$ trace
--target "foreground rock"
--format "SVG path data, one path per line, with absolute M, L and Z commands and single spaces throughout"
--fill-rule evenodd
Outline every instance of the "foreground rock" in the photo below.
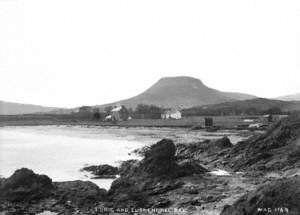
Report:
M 104 201 L 106 197 L 106 192 L 104 189 L 100 189 L 97 185 L 91 182 L 87 181 L 82 181 L 76 180 L 78 181 L 56 182 L 54 183 L 55 189 L 54 196 L 58 198 L 61 204 L 62 203 L 68 203 L 78 208 L 92 206 L 99 202 L 100 201 Z
M 187 162 L 180 164 L 176 163 L 175 156 L 176 148 L 172 140 L 164 139 L 150 147 L 145 153 L 145 158 L 141 161 L 129 161 L 124 163 L 120 168 L 121 177 L 114 181 L 108 193 L 108 197 L 111 202 L 110 206 L 127 207 L 167 207 L 172 203 L 166 199 L 162 199 L 160 201 L 152 196 L 163 194 L 175 189 L 182 187 L 184 183 L 177 178 L 189 175 L 206 173 L 208 171 L 199 164 L 191 162 Z
M 57 182 L 53 182 L 48 176 L 35 174 L 32 170 L 24 168 L 15 171 L 12 176 L 3 180 L 0 186 L 0 211 L 4 211 L 13 212 L 13 214 L 28 214 L 29 212 L 35 214 L 42 211 L 47 210 L 62 212 L 65 214 L 72 214 L 77 210 L 86 211 L 98 204 L 100 202 L 106 200 L 106 191 L 100 188 L 91 182 L 81 181 Z
M 227 136 L 222 137 L 224 138 L 213 140 L 206 140 L 199 142 L 192 143 L 186 144 L 178 144 L 177 146 L 176 157 L 179 159 L 201 159 L 198 157 L 204 155 L 201 153 L 206 153 L 206 154 L 211 156 L 211 155 L 220 153 L 222 150 L 226 150 L 230 149 L 233 145 Z
M 164 139 L 160 141 L 153 145 L 146 151 L 145 156 L 141 163 L 141 170 L 150 175 L 156 177 L 165 177 L 163 176 L 170 177 L 175 176 L 178 170 L 178 166 L 175 161 L 175 154 L 176 148 L 172 140 L 166 139 Z
M 179 162 L 186 161 L 199 162 L 206 165 L 208 167 L 212 169 L 219 167 L 221 169 L 222 169 L 226 166 L 222 159 L 219 159 L 226 155 L 230 153 L 230 151 L 233 146 L 228 137 L 224 136 L 223 138 L 214 140 L 204 140 L 204 141 L 185 144 L 179 144 L 177 145 L 176 156 L 176 160 Z
M 54 189 L 52 181 L 48 176 L 44 175 L 40 175 L 36 174 L 31 170 L 24 168 L 16 171 L 14 173 L 11 177 L 2 181 L 0 188 L 0 199 L 3 199 L 14 202 L 23 201 L 27 201 L 36 200 L 50 196 Z
M 283 214 L 296 215 L 300 214 L 300 176 L 284 179 L 279 180 L 259 188 L 258 189 L 243 196 L 236 202 L 231 206 L 226 206 L 222 211 L 221 215 L 245 215 L 252 214 L 250 215 L 269 214 Z
M 105 164 L 103 165 L 94 165 L 85 167 L 81 169 L 81 171 L 85 171 L 90 172 L 93 174 L 93 179 L 108 178 L 116 178 L 116 176 L 118 173 L 119 172 L 117 167 L 110 166 L 110 165 Z

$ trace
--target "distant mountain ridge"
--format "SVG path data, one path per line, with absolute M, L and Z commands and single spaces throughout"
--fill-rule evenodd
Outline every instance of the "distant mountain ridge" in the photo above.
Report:
M 0 101 L 0 115 L 12 115 L 21 114 L 40 113 L 44 113 L 56 110 L 56 109 L 59 109 L 55 107 L 47 107 L 38 105 L 26 104 L 17 103 L 11 102 Z
M 276 99 L 284 101 L 300 101 L 300 93 L 296 93 L 298 94 L 294 94 L 283 96 L 277 97 Z
M 195 78 L 183 76 L 179 76 L 177 77 L 168 77 L 162 78 L 148 89 L 142 93 L 138 95 L 131 98 L 108 104 L 104 105 L 114 105 L 118 104 L 127 106 L 128 107 L 135 108 L 139 104 L 143 104 L 156 105 L 161 107 L 176 108 L 186 108 L 195 106 L 199 106 L 239 100 L 244 100 L 248 99 L 257 98 L 255 96 L 241 93 L 227 92 L 218 91 L 218 90 L 207 87 L 201 80 Z
M 110 105 L 124 105 L 127 107 L 135 108 L 139 104 L 143 104 L 154 105 L 166 108 L 176 108 L 180 109 L 213 104 L 256 98 L 255 96 L 241 93 L 228 92 L 224 92 L 208 87 L 200 80 L 195 78 L 184 76 L 179 76 L 175 77 L 168 77 L 162 78 L 144 92 L 131 98 L 108 104 L 93 106 L 103 108 Z M 67 114 L 78 111 L 78 107 L 70 109 L 59 108 L 55 107 L 47 107 L 29 104 L 21 104 L 17 103 L 0 101 L 0 114 L 3 115 L 28 114 L 33 113 Z

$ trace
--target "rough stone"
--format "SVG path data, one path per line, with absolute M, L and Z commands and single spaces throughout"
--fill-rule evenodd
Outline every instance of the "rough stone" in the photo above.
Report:
M 300 176 L 296 176 L 296 177 L 281 179 L 266 185 L 260 187 L 254 191 L 244 195 L 237 201 L 231 206 L 227 204 L 222 211 L 221 215 L 245 215 L 252 214 L 250 215 L 268 214 L 285 214 L 296 215 L 300 214 Z M 283 210 L 283 213 L 277 213 L 276 210 Z M 260 211 L 262 209 L 270 210 L 270 212 L 264 211 L 266 212 Z
M 16 170 L 13 175 L 6 179 L 1 183 L 0 192 L 0 198 L 10 201 L 29 201 L 44 198 L 50 195 L 53 190 L 52 180 L 48 176 L 35 174 L 33 171 L 25 168 L 21 168 L 23 169 Z
M 112 166 L 105 164 L 103 165 L 94 165 L 85 167 L 80 170 L 90 172 L 95 176 L 92 178 L 116 178 L 116 176 L 118 173 L 119 172 L 117 167 Z

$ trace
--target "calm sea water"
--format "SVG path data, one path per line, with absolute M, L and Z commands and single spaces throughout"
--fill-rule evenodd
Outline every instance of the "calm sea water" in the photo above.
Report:
M 108 189 L 112 183 L 112 179 L 99 179 L 91 180 L 88 173 L 79 170 L 86 165 L 101 164 L 119 165 L 123 161 L 130 159 L 139 158 L 130 152 L 140 147 L 154 143 L 159 140 L 166 137 L 175 140 L 175 142 L 186 142 L 209 138 L 216 138 L 225 135 L 229 136 L 233 143 L 245 138 L 236 133 L 231 131 L 226 131 L 215 133 L 209 133 L 201 131 L 191 131 L 187 129 L 157 128 L 127 128 L 67 126 L 20 126 L 18 127 L 0 127 L 0 175 L 3 177 L 9 177 L 16 169 L 24 167 L 29 168 L 40 174 L 46 174 L 55 181 L 80 180 L 89 180 L 94 182 L 100 187 Z

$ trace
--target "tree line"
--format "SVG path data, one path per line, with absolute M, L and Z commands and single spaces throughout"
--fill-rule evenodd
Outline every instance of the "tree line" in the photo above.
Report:
M 157 106 L 156 105 L 138 104 L 135 109 L 131 108 L 127 108 L 126 106 L 122 105 L 119 114 L 122 119 L 128 119 L 129 117 L 137 119 L 159 119 L 161 118 L 161 114 L 165 111 L 165 109 Z M 79 113 L 80 115 L 91 116 L 92 114 L 93 119 L 98 120 L 104 120 L 107 116 L 111 115 L 112 111 L 116 106 L 106 106 L 104 109 L 100 110 L 99 108 L 95 108 L 91 109 L 90 110 L 89 112 Z

